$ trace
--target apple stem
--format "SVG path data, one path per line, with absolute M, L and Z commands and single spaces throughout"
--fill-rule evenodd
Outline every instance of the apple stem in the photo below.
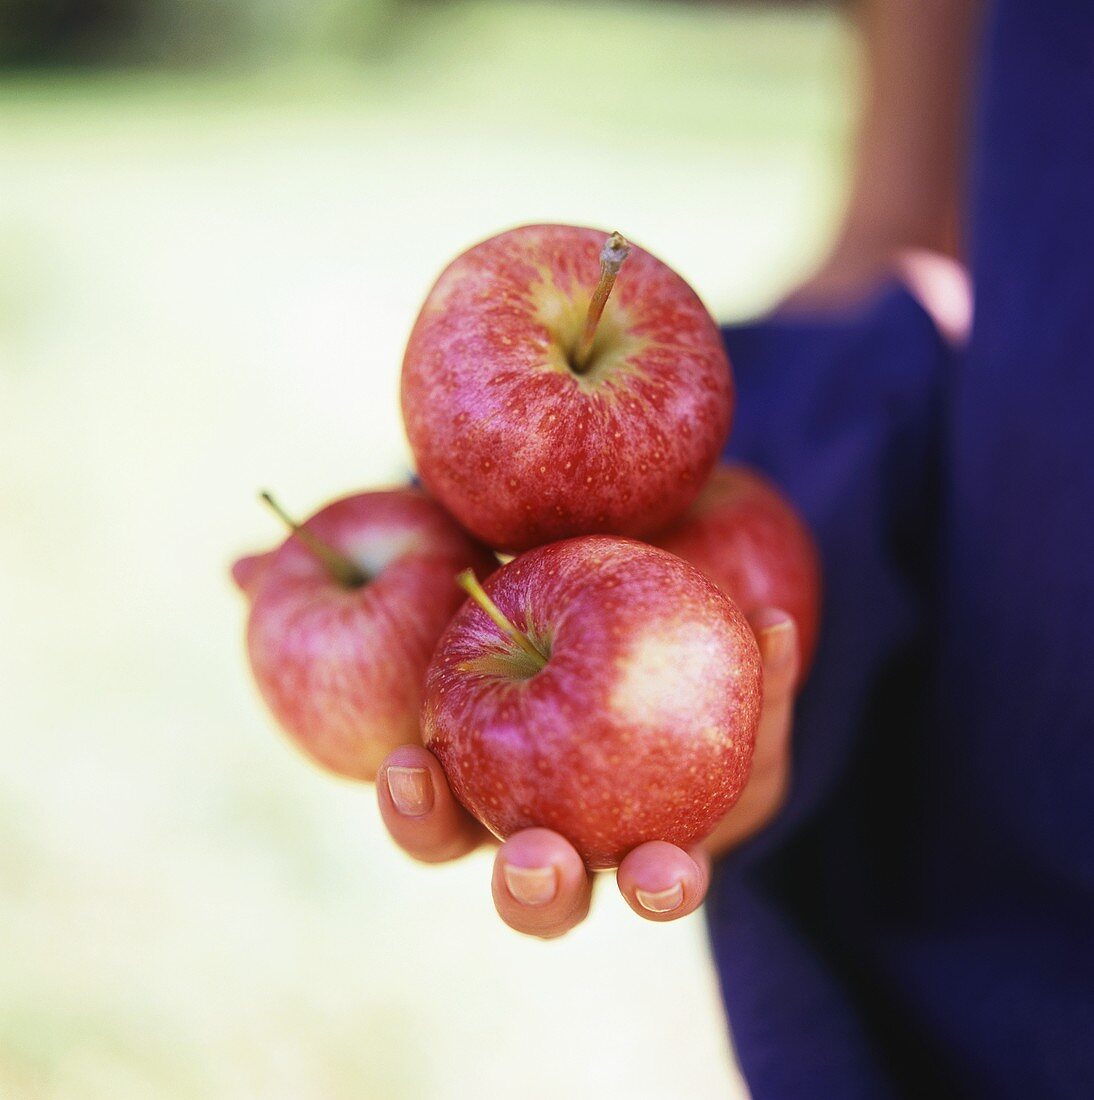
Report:
M 327 570 L 333 579 L 345 588 L 358 588 L 368 584 L 369 577 L 359 566 L 348 557 L 319 538 L 296 521 L 286 512 L 268 491 L 262 491 L 259 498 L 281 519 L 290 530 Z
M 590 301 L 583 331 L 573 357 L 573 369 L 579 374 L 585 372 L 599 322 L 621 267 L 632 249 L 620 233 L 614 231 L 607 239 L 600 256 L 600 278 Z
M 508 638 L 512 640 L 535 664 L 537 671 L 546 665 L 547 658 L 526 634 L 513 625 L 485 591 L 472 570 L 467 568 L 456 577 L 456 582 L 490 618 Z

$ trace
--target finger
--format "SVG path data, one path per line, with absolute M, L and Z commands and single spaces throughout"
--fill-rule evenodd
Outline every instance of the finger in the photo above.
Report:
M 475 848 L 489 836 L 488 832 L 458 804 L 451 792 L 442 768 L 436 758 L 423 746 L 407 745 L 394 750 L 383 762 L 376 779 L 376 792 L 383 821 L 395 842 L 415 859 L 432 863 L 458 858 Z
M 925 249 L 905 249 L 896 256 L 897 270 L 911 293 L 930 316 L 941 333 L 954 347 L 962 348 L 968 341 L 972 325 L 973 309 L 973 292 L 969 272 L 960 262 L 951 257 Z
M 246 555 L 234 562 L 230 570 L 232 578 L 235 583 L 242 592 L 253 596 L 274 555 L 272 551 Z
M 767 607 L 750 618 L 757 639 L 763 666 L 763 702 L 757 730 L 751 770 L 748 782 L 739 799 L 705 844 L 707 850 L 715 854 L 729 850 L 755 834 L 771 821 L 784 803 L 789 786 L 794 697 L 800 666 L 800 650 L 796 626 L 788 613 Z
M 656 841 L 643 844 L 633 850 L 624 858 L 617 871 L 617 886 L 634 911 L 646 919 L 659 922 L 671 921 L 690 914 L 703 902 L 709 882 L 709 859 L 700 848 L 690 853 L 668 842 Z
M 774 608 L 765 608 L 756 613 L 750 620 L 757 638 L 763 669 L 763 700 L 756 736 L 752 770 L 754 776 L 773 766 L 785 765 L 788 755 L 788 740 L 791 727 L 794 701 L 800 666 L 800 646 L 796 625 L 788 613 Z
M 582 860 L 572 845 L 559 834 L 544 828 L 530 828 L 513 835 L 500 847 L 495 860 L 492 883 L 493 898 L 498 912 L 504 922 L 519 932 L 543 938 L 552 938 L 564 934 L 583 920 L 588 911 L 591 893 L 591 881 Z

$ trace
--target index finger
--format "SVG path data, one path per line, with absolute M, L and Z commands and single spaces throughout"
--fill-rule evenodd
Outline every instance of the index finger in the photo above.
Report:
M 452 793 L 440 763 L 425 747 L 407 744 L 395 750 L 383 762 L 376 777 L 376 791 L 382 819 L 395 842 L 414 859 L 432 863 L 457 859 L 490 838 L 490 833 L 459 805 Z

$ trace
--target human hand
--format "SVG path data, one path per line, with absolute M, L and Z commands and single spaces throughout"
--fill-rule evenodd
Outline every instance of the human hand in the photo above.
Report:
M 888 280 L 900 280 L 929 315 L 944 338 L 953 346 L 960 347 L 967 343 L 972 323 L 972 288 L 967 270 L 958 260 L 940 251 L 914 247 L 902 247 L 884 239 L 851 239 L 839 245 L 819 268 L 782 301 L 780 308 L 792 313 L 822 313 L 849 309 L 859 304 Z
M 764 694 L 750 778 L 738 802 L 704 843 L 688 851 L 661 840 L 643 843 L 626 855 L 615 873 L 619 889 L 634 911 L 645 919 L 663 922 L 691 914 L 703 901 L 709 884 L 710 858 L 731 849 L 759 831 L 773 818 L 784 801 L 789 777 L 789 752 L 794 694 L 799 668 L 797 630 L 789 615 L 777 609 L 764 609 L 751 618 L 763 662 Z M 560 936 L 582 922 L 589 909 L 593 881 L 576 850 L 563 836 L 545 828 L 528 828 L 501 843 L 495 855 L 492 882 L 493 901 L 501 918 L 515 930 L 545 939 Z M 435 757 L 423 746 L 407 745 L 394 750 L 382 764 L 375 784 L 382 818 L 395 842 L 417 860 L 434 863 L 456 859 L 495 838 L 457 802 Z

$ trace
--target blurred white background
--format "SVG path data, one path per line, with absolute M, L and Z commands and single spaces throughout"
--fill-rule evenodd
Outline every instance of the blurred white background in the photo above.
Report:
M 605 880 L 588 924 L 558 943 L 526 941 L 499 924 L 490 902 L 486 853 L 442 869 L 413 865 L 382 836 L 371 789 L 334 781 L 305 764 L 275 731 L 248 680 L 241 643 L 245 609 L 226 576 L 231 557 L 281 538 L 254 491 L 267 486 L 301 514 L 339 493 L 405 477 L 409 461 L 396 404 L 401 349 L 421 299 L 444 262 L 477 239 L 519 222 L 551 220 L 618 228 L 679 268 L 723 319 L 763 308 L 817 255 L 836 214 L 848 125 L 842 83 L 848 45 L 836 17 L 822 10 L 472 5 L 427 9 L 394 56 L 363 63 L 314 58 L 236 71 L 2 75 L 0 85 L 0 740 L 0 1097 L 57 1100 L 217 1097 L 310 1100 L 496 1097 L 725 1097 L 739 1094 L 701 916 L 668 927 L 642 924 Z

